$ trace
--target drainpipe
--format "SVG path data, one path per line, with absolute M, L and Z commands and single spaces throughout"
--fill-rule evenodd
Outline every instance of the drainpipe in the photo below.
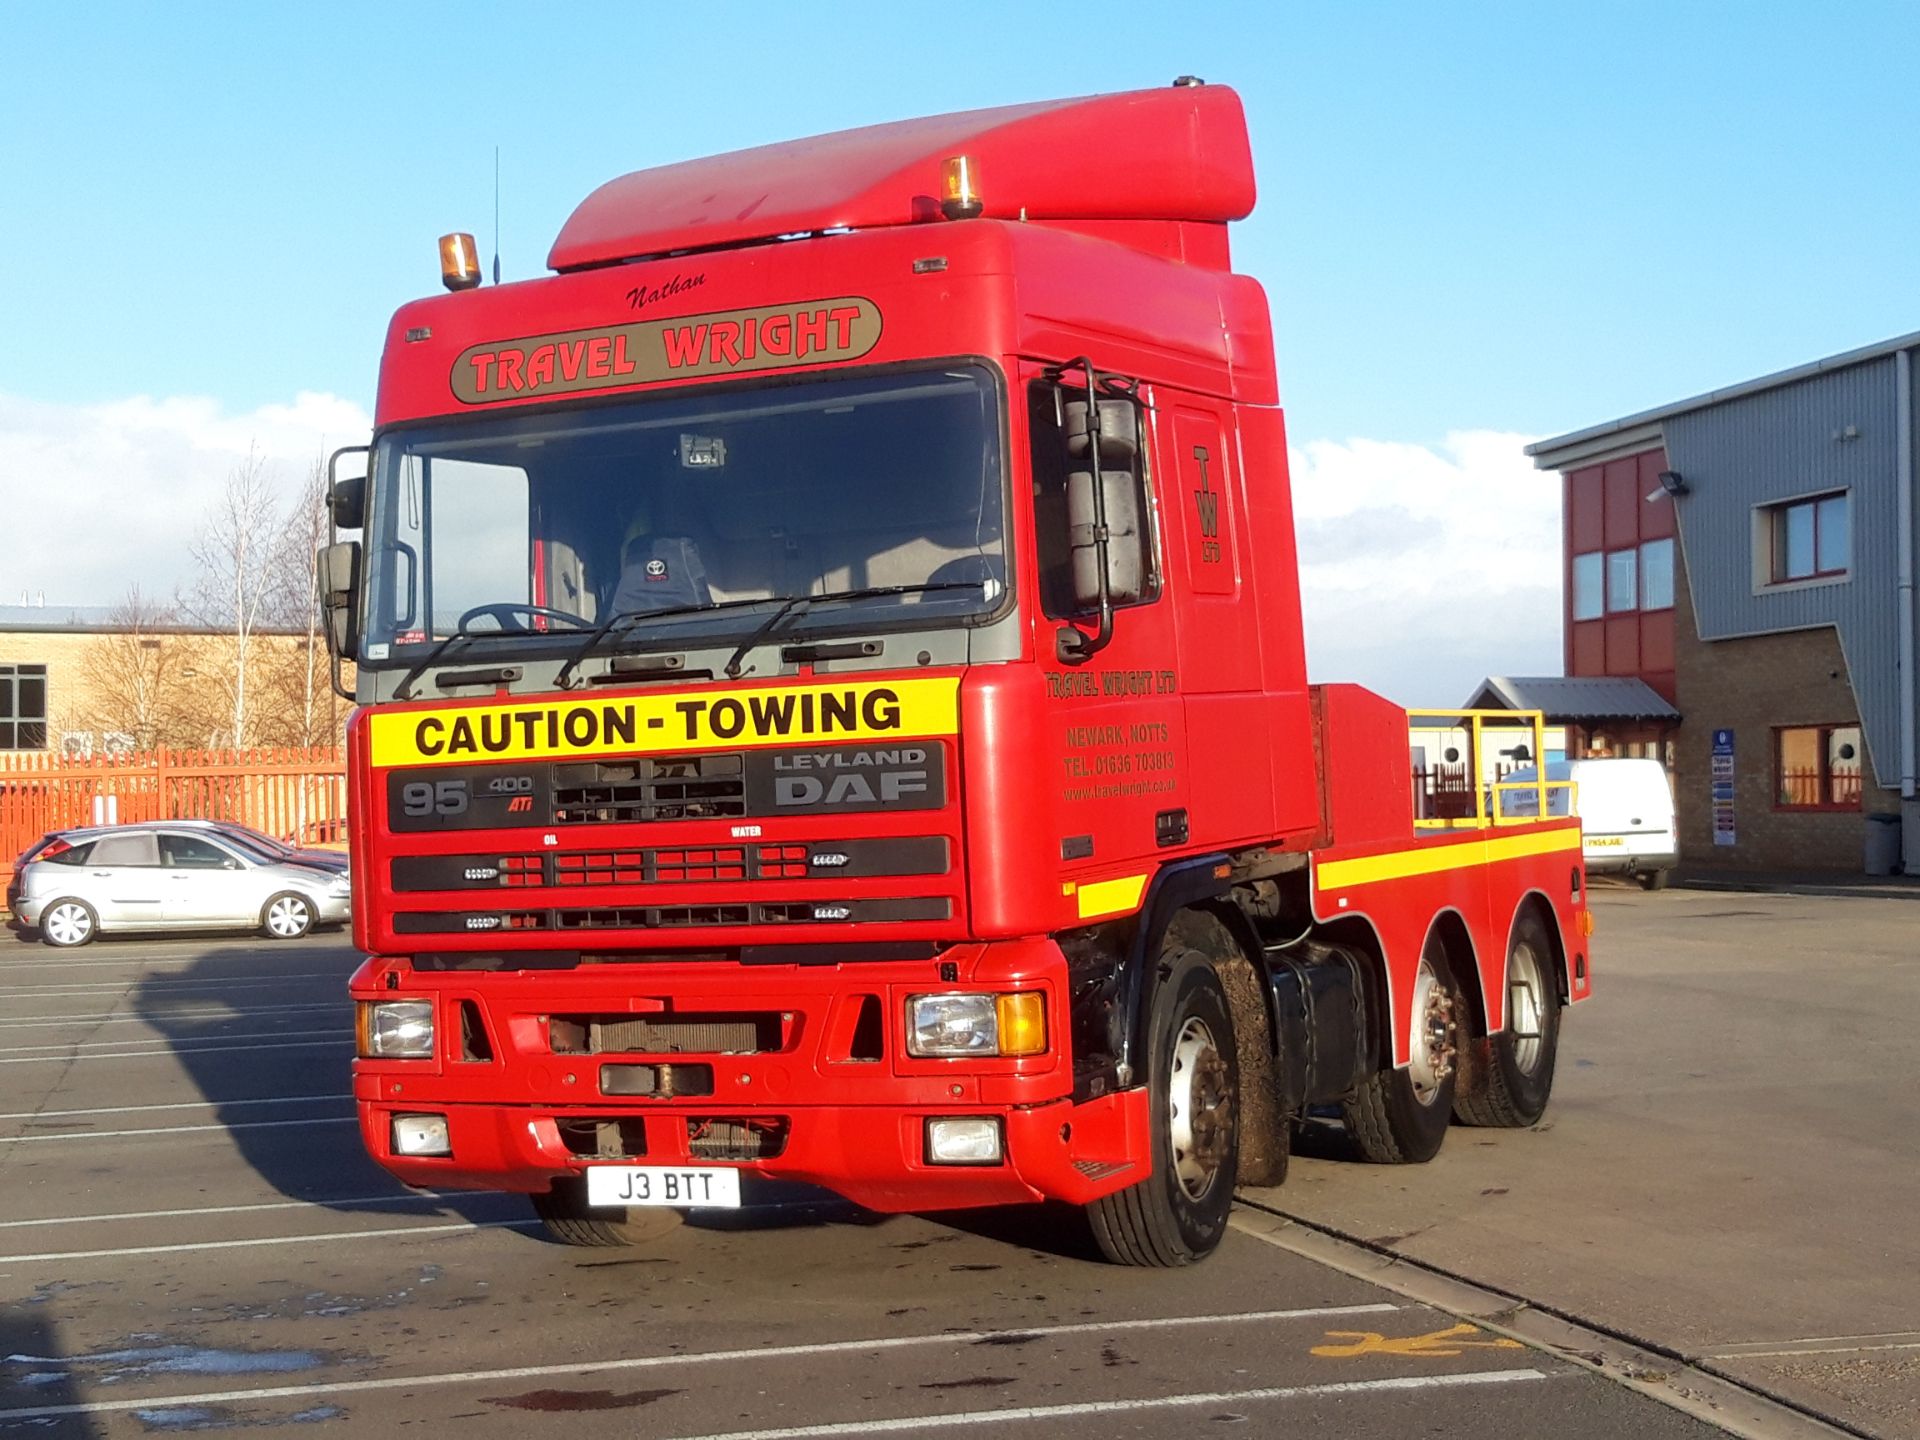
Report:
M 1899 675 L 1899 729 L 1903 867 L 1907 874 L 1920 873 L 1920 798 L 1917 794 L 1916 723 L 1920 718 L 1920 687 L 1916 687 L 1915 616 L 1915 498 L 1916 486 L 1912 351 L 1896 352 L 1897 639 Z

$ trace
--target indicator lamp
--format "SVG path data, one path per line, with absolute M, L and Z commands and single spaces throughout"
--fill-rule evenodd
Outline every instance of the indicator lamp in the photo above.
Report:
M 457 232 L 439 237 L 439 248 L 442 282 L 449 291 L 459 291 L 478 287 L 481 279 L 476 243 L 472 234 Z
M 944 166 L 941 212 L 949 220 L 976 218 L 982 214 L 984 205 L 979 193 L 977 167 L 968 155 L 958 155 L 946 159 Z

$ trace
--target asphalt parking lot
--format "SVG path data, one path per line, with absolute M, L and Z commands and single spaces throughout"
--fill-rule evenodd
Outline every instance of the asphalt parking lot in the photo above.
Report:
M 517 1196 L 410 1196 L 363 1159 L 346 1097 L 350 1025 L 341 987 L 357 956 L 339 934 L 287 944 L 226 940 L 99 943 L 67 956 L 0 934 L 0 1433 L 112 1436 L 287 1425 L 368 1436 L 459 1425 L 461 1434 L 782 1437 L 967 1432 L 1041 1436 L 1189 1435 L 1204 1427 L 1368 1437 L 1420 1433 L 1677 1438 L 1722 1432 L 1577 1364 L 1297 1253 L 1271 1215 L 1249 1208 L 1212 1262 L 1187 1272 L 1135 1272 L 1098 1264 L 1070 1218 L 1041 1214 L 877 1218 L 833 1202 L 790 1198 L 715 1224 L 673 1225 L 640 1249 L 584 1252 L 546 1243 Z M 1590 1215 L 1556 1191 L 1561 1235 L 1539 1244 L 1526 1206 L 1500 1206 L 1545 1170 L 1577 1177 L 1594 1138 L 1613 1143 L 1621 1098 L 1600 1084 L 1629 1025 L 1640 909 L 1625 895 L 1603 909 L 1602 994 L 1566 1030 L 1563 1093 L 1541 1134 L 1454 1131 L 1440 1162 L 1422 1171 L 1383 1170 L 1329 1159 L 1301 1163 L 1296 1184 L 1257 1199 L 1336 1219 L 1366 1239 L 1395 1241 L 1379 1220 L 1406 1210 L 1494 1229 L 1516 1213 L 1518 1270 L 1447 1251 L 1459 1272 L 1551 1292 L 1595 1243 L 1632 1247 L 1658 1216 Z

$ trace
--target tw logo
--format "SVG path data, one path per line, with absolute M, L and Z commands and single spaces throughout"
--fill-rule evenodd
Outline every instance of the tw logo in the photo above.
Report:
M 1199 467 L 1200 485 L 1193 493 L 1195 500 L 1201 538 L 1201 561 L 1207 564 L 1218 564 L 1223 558 L 1222 548 L 1218 540 L 1219 494 L 1211 489 L 1209 472 L 1210 452 L 1205 446 L 1193 446 L 1192 454 Z

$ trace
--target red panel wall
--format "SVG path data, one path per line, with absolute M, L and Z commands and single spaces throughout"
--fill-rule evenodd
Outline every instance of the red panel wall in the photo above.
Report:
M 1583 622 L 1573 620 L 1573 556 L 1634 548 L 1647 541 L 1677 537 L 1673 503 L 1664 493 L 1649 503 L 1647 497 L 1660 491 L 1658 475 L 1668 466 L 1663 449 L 1654 450 L 1565 473 L 1563 480 L 1565 663 L 1568 675 L 1637 676 L 1671 702 L 1674 698 L 1674 610 L 1620 612 Z M 1676 552 L 1675 585 L 1683 583 Z

